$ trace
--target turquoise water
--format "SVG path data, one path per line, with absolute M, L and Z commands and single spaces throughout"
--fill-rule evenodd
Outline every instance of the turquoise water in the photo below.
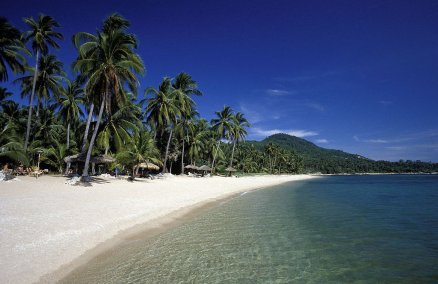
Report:
M 140 238 L 129 241 L 74 272 L 64 279 L 65 283 L 338 283 L 429 283 L 438 282 L 438 176 L 347 176 L 343 177 L 328 177 L 307 181 L 291 183 L 246 194 L 228 201 L 200 216 L 151 239 Z

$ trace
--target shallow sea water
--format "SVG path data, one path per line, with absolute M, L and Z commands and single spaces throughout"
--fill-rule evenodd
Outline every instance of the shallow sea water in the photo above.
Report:
M 181 225 L 152 238 L 135 238 L 115 248 L 73 272 L 60 282 L 65 283 L 377 283 L 438 283 L 438 176 L 398 176 L 359 176 L 327 177 L 306 181 L 290 183 L 245 194 L 228 201 Z

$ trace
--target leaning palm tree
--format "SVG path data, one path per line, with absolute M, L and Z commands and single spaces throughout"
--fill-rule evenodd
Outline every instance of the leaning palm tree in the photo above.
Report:
M 38 20 L 34 20 L 33 17 L 27 18 L 24 19 L 24 22 L 29 26 L 30 30 L 26 31 L 22 35 L 24 42 L 32 41 L 31 45 L 32 49 L 35 54 L 35 67 L 32 90 L 31 94 L 27 125 L 26 135 L 25 139 L 24 148 L 26 150 L 28 146 L 31 122 L 33 100 L 34 98 L 36 84 L 38 73 L 38 69 L 39 57 L 40 53 L 44 55 L 48 55 L 49 45 L 55 48 L 59 48 L 59 46 L 55 39 L 64 39 L 61 33 L 54 31 L 54 28 L 59 27 L 59 23 L 51 17 L 46 15 L 40 14 Z
M 70 145 L 70 127 L 72 122 L 82 116 L 83 112 L 80 106 L 83 102 L 83 91 L 77 81 L 73 81 L 67 80 L 67 86 L 63 89 L 59 98 L 60 109 L 58 113 L 67 125 L 67 129 L 66 150 L 68 150 Z
M 87 77 L 87 82 L 85 86 L 85 91 L 87 95 L 94 94 L 90 101 L 100 103 L 99 111 L 96 123 L 88 148 L 84 169 L 82 175 L 83 179 L 87 179 L 90 159 L 94 144 L 99 128 L 104 110 L 106 109 L 107 113 L 111 113 L 111 103 L 114 102 L 121 107 L 127 102 L 126 92 L 122 91 L 125 84 L 136 95 L 138 81 L 135 75 L 144 73 L 144 65 L 139 55 L 133 52 L 137 45 L 137 41 L 134 35 L 125 33 L 124 28 L 110 28 L 98 31 L 96 35 L 81 32 L 75 35 L 73 39 L 79 55 L 73 64 L 74 69 Z M 107 19 L 104 24 L 104 28 L 110 22 L 114 20 Z M 116 17 L 123 19 L 121 16 Z
M 8 22 L 6 18 L 0 16 L 0 81 L 7 81 L 8 77 L 7 66 L 15 73 L 24 73 L 24 67 L 26 60 L 22 53 L 28 53 L 24 45 L 20 39 L 21 35 L 20 31 Z

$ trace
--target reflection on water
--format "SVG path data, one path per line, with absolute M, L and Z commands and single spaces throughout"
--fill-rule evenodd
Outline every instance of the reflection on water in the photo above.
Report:
M 391 282 L 395 283 L 438 282 L 438 177 L 430 176 L 355 176 L 351 177 L 326 177 L 321 179 L 292 183 L 242 195 L 211 210 L 207 213 L 151 239 L 140 238 L 127 242 L 72 273 L 64 279 L 63 283 L 256 283 L 263 282 L 276 283 L 307 282 L 323 283 L 330 282 Z

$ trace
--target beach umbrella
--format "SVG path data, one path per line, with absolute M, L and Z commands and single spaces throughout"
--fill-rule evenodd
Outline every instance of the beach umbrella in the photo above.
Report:
M 205 171 L 211 171 L 212 169 L 206 165 L 204 165 L 200 167 L 199 166 L 198 170 Z
M 156 165 L 152 163 L 148 162 L 146 163 L 141 163 L 139 164 L 139 168 L 144 168 L 150 170 L 159 170 L 159 166 Z
M 229 167 L 225 169 L 225 171 L 230 172 L 236 172 L 237 170 L 231 167 Z

